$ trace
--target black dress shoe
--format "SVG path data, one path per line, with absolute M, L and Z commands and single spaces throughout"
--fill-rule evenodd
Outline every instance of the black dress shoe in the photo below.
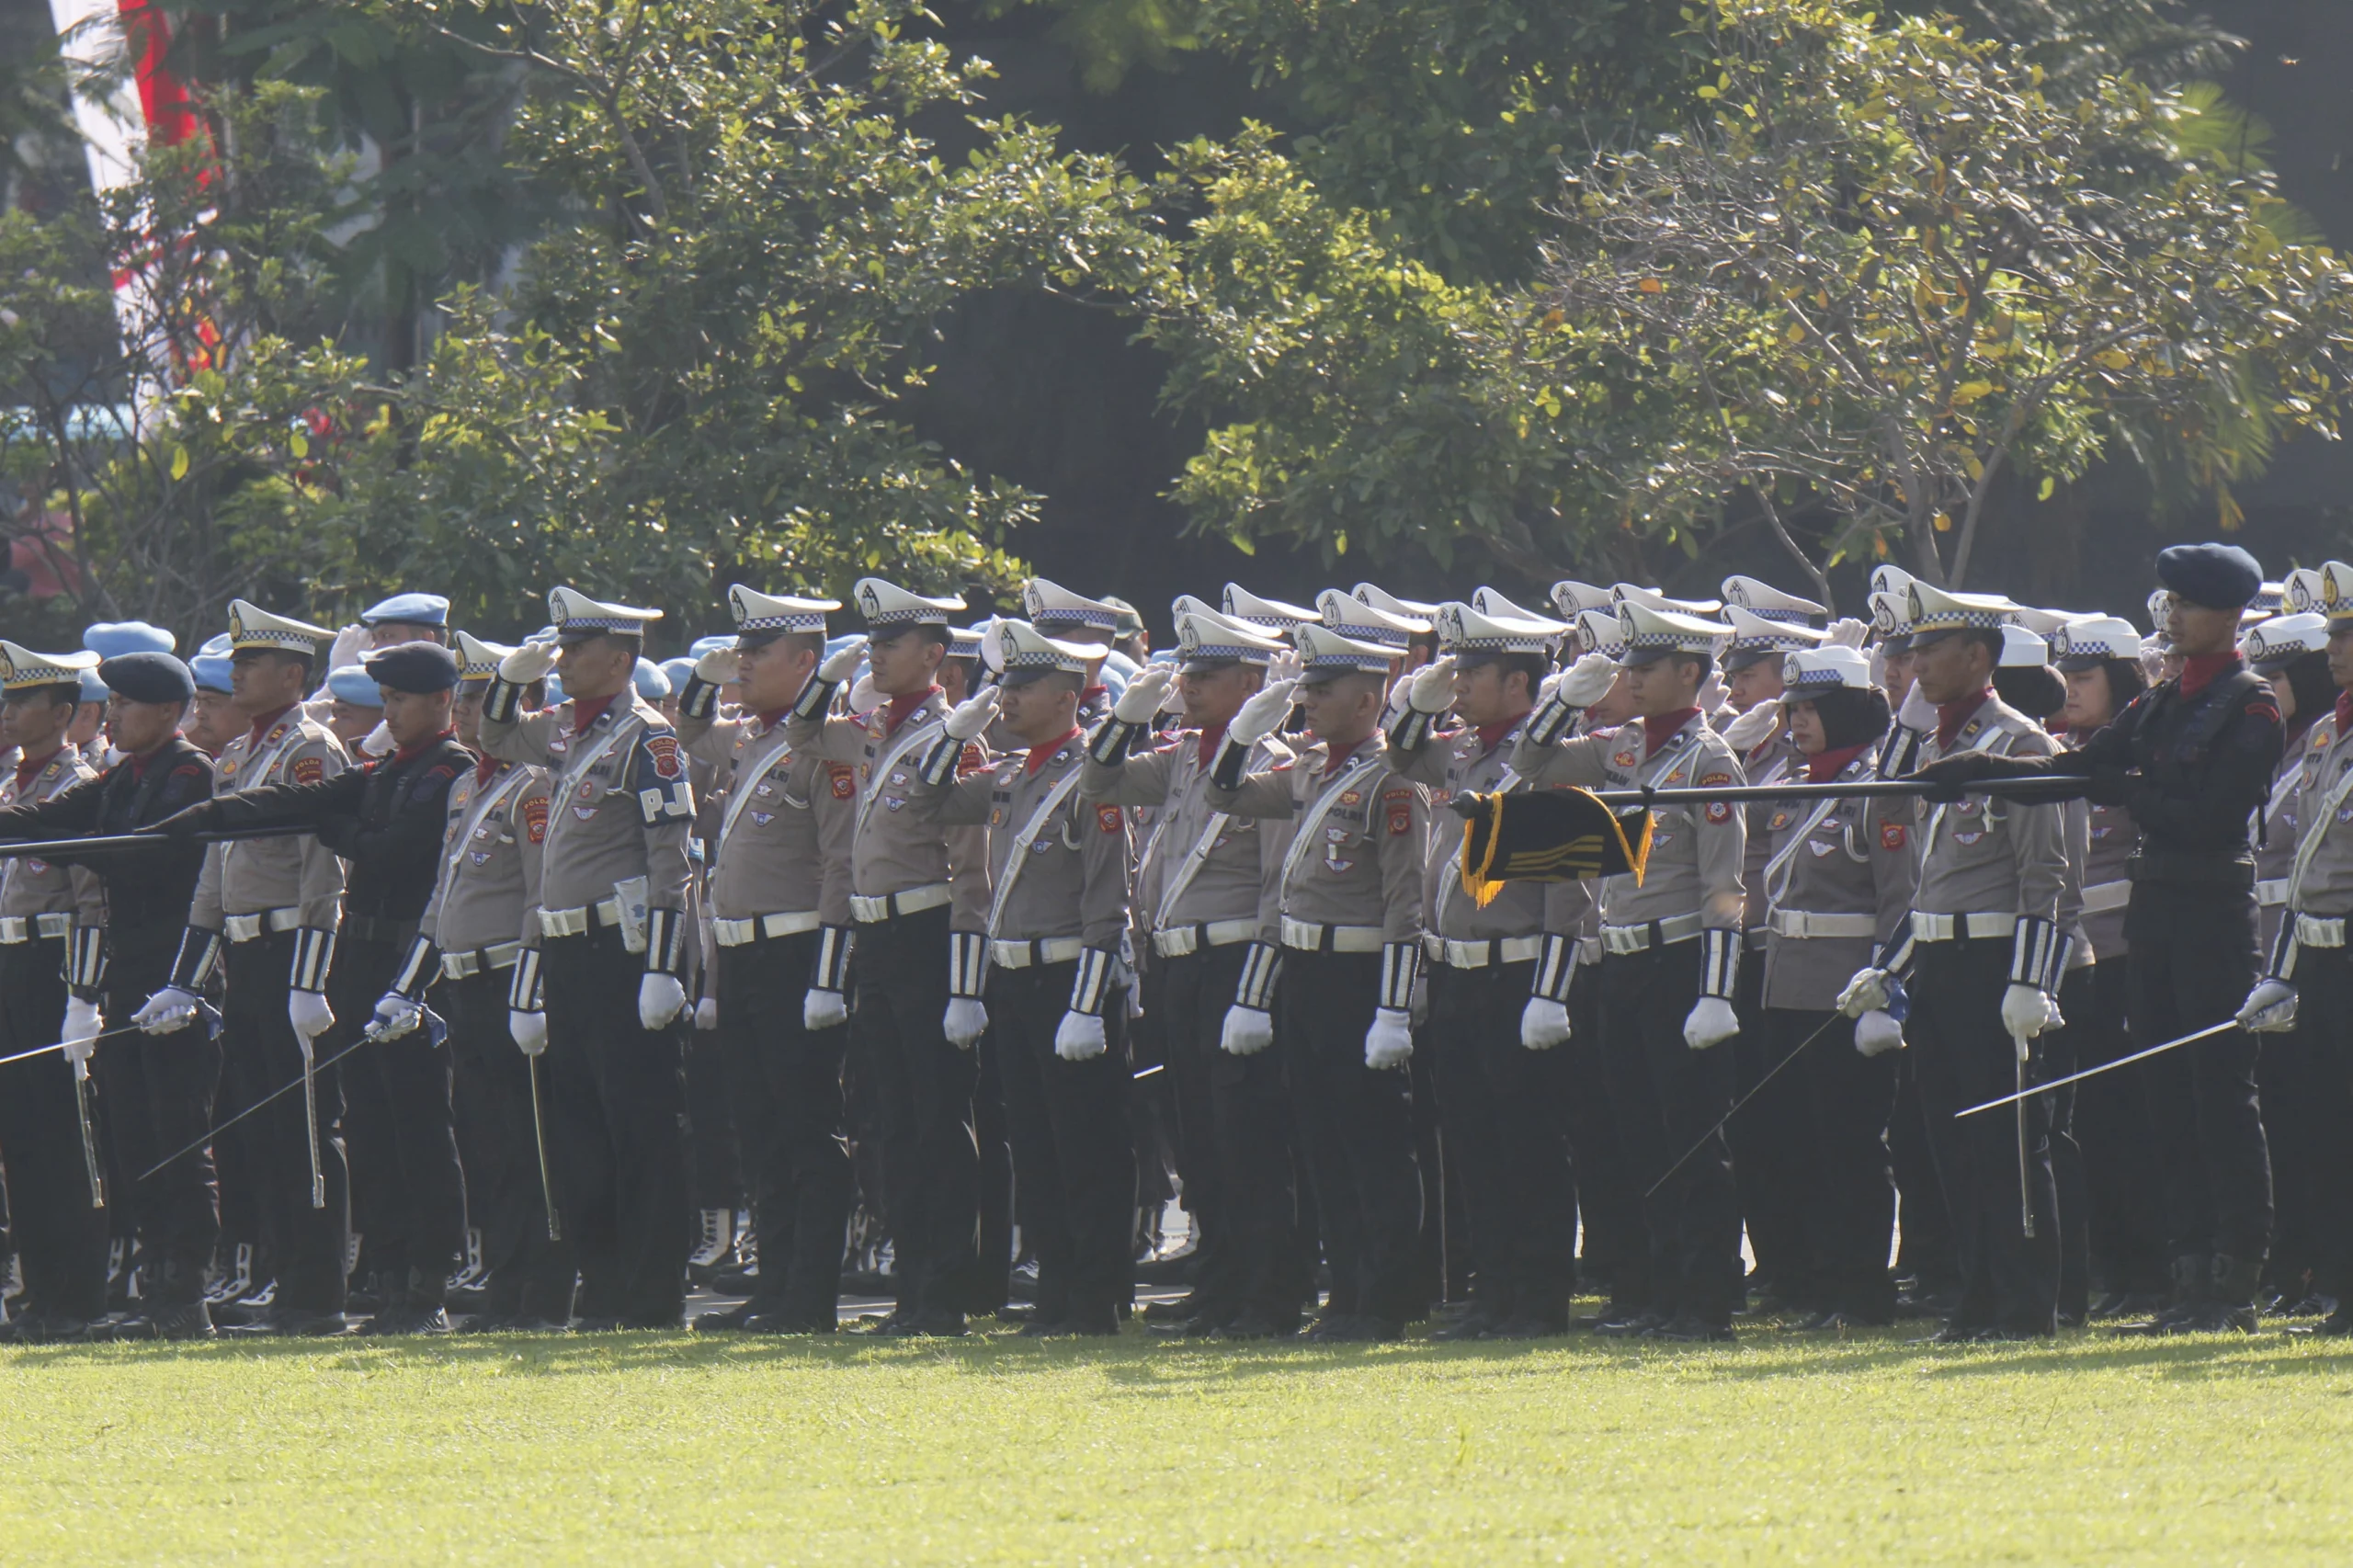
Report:
M 332 1337 L 352 1334 L 352 1325 L 343 1312 L 313 1312 L 298 1309 L 280 1308 L 267 1323 L 256 1326 L 259 1334 L 278 1337 Z
M 381 1311 L 358 1332 L 365 1336 L 382 1337 L 449 1334 L 453 1331 L 446 1310 L 442 1305 L 404 1302 Z
M 896 1318 L 884 1324 L 876 1333 L 881 1336 L 898 1338 L 956 1337 L 966 1335 L 968 1330 L 964 1312 L 949 1310 L 920 1311 L 903 1319 Z
M 1473 1301 L 1467 1310 L 1435 1327 L 1428 1335 L 1432 1342 L 1448 1343 L 1477 1340 L 1500 1325 L 1504 1319 L 1503 1314 L 1483 1303 Z
M 1632 1338 L 1646 1337 L 1665 1327 L 1670 1320 L 1666 1314 L 1647 1309 L 1628 1317 L 1606 1319 L 1594 1324 L 1593 1331 L 1597 1335 L 1614 1338 Z
M 1287 1321 L 1256 1308 L 1245 1308 L 1227 1322 L 1215 1329 L 1214 1336 L 1222 1340 L 1237 1341 L 1293 1338 L 1299 1334 L 1299 1321 L 1295 1313 Z
M 838 1331 L 838 1318 L 832 1313 L 813 1314 L 770 1309 L 753 1315 L 742 1324 L 743 1331 L 749 1334 L 781 1335 L 830 1335 Z
M 704 1312 L 694 1318 L 691 1326 L 696 1333 L 722 1333 L 739 1331 L 746 1327 L 749 1320 L 766 1309 L 759 1303 L 747 1300 L 729 1309 Z
M 1988 1325 L 1970 1325 L 1948 1323 L 1934 1334 L 1910 1343 L 1924 1345 L 1951 1346 L 1982 1343 L 1991 1339 L 1998 1331 Z
M 1649 1335 L 1661 1342 L 1688 1344 L 1734 1342 L 1735 1336 L 1730 1324 L 1712 1321 L 1689 1313 L 1680 1313 Z
M 1325 1313 L 1308 1332 L 1307 1338 L 1321 1343 L 1376 1343 L 1392 1341 L 1403 1338 L 1403 1324 L 1368 1314 L 1351 1313 L 1335 1314 Z
M 620 1331 L 625 1325 L 618 1314 L 582 1314 L 574 1320 L 570 1326 L 576 1333 L 608 1333 Z
M 1487 1329 L 1481 1336 L 1485 1341 L 1531 1340 L 1564 1336 L 1570 1332 L 1566 1317 L 1549 1318 L 1533 1315 L 1522 1315 L 1506 1318 Z

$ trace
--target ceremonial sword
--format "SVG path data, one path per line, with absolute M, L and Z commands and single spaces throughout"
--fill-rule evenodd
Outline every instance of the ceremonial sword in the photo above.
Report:
M 2086 1069 L 2042 1085 L 1961 1109 L 1954 1113 L 1956 1119 L 1999 1108 L 2072 1085 L 2221 1033 L 2238 1026 L 2238 1019 L 2232 1017 L 2114 1061 Z

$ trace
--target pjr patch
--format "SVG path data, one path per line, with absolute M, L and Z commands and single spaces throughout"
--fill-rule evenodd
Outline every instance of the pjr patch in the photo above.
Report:
M 533 844 L 543 843 L 546 835 L 549 814 L 549 804 L 544 797 L 534 797 L 523 802 L 521 812 L 529 839 Z
M 645 743 L 647 751 L 653 759 L 655 772 L 664 778 L 676 778 L 682 775 L 683 767 L 675 736 L 667 733 L 648 734 Z
M 1123 824 L 1121 812 L 1118 806 L 1106 804 L 1097 807 L 1097 816 L 1099 832 L 1108 835 L 1115 835 L 1122 831 Z
M 1907 841 L 1907 834 L 1904 824 L 1892 821 L 1882 821 L 1880 836 L 1881 848 L 1888 851 L 1900 851 L 1905 847 Z
M 293 783 L 306 785 L 320 782 L 324 775 L 324 759 L 316 756 L 305 756 L 295 759 L 291 764 L 290 773 Z

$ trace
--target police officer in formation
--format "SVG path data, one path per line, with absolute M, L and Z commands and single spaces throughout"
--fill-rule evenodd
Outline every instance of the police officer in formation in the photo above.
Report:
M 2163 552 L 2155 631 L 1874 573 L 1870 627 L 1747 576 L 1704 602 L 1563 581 L 1534 612 L 1492 590 L 1434 605 L 1361 585 L 1298 606 L 1242 589 L 1174 603 L 1175 648 L 1154 658 L 1128 607 L 1033 579 L 1017 618 L 951 628 L 962 600 L 863 579 L 847 638 L 834 599 L 734 585 L 732 626 L 664 678 L 676 722 L 645 699 L 643 642 L 660 613 L 554 588 L 548 629 L 518 648 L 453 631 L 438 595 L 396 595 L 345 636 L 242 600 L 188 665 L 155 628 L 102 625 L 71 655 L 0 642 L 0 836 L 42 846 L 0 863 L 1 1165 L 23 1287 L 5 1332 L 15 1340 L 210 1336 L 215 1305 L 256 1333 L 340 1334 L 356 1267 L 379 1282 L 369 1333 L 441 1334 L 472 1224 L 488 1278 L 472 1328 L 672 1328 L 683 1318 L 691 1141 L 733 1137 L 760 1250 L 745 1302 L 699 1320 L 705 1331 L 832 1333 L 853 1209 L 888 1232 L 896 1299 L 883 1335 L 954 1335 L 1006 1300 L 1011 1223 L 1037 1273 L 1027 1334 L 1110 1335 L 1131 1305 L 1149 1112 L 1137 1107 L 1130 1028 L 1148 995 L 1168 1075 L 1167 1142 L 1199 1245 L 1191 1292 L 1155 1325 L 1180 1335 L 1336 1340 L 1530 1338 L 1567 1332 L 1579 1282 L 1607 1291 L 1602 1335 L 1722 1341 L 1756 1288 L 1786 1321 L 1832 1330 L 1936 1310 L 1945 1343 L 2049 1335 L 2064 1323 L 2143 1314 L 2138 1331 L 2252 1330 L 2265 1303 L 2353 1332 L 2345 1267 L 2353 875 L 2353 566 L 2333 562 L 2270 585 L 2244 550 L 2204 544 Z M 1467 862 L 1469 801 L 1568 789 L 1700 792 L 1651 801 L 1638 876 L 1483 882 Z M 721 1045 L 724 1103 L 689 1117 L 682 1055 L 692 993 Z M 1469 1297 L 1447 1303 L 1433 1236 L 1450 1187 Z M 880 1163 L 853 1165 L 844 1088 L 872 1096 Z M 1893 782 L 1900 793 L 1709 799 L 1707 791 Z M 2076 1087 L 2039 1085 L 2188 1035 L 2194 1040 Z M 105 686 L 105 739 L 76 744 L 87 681 Z M 1889 1268 L 1900 1189 L 1911 1287 Z

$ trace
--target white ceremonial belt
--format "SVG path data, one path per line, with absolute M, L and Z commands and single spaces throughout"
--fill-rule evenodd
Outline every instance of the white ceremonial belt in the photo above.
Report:
M 1281 921 L 1280 937 L 1285 948 L 1309 952 L 1359 953 L 1379 952 L 1385 945 L 1384 927 L 1330 925 L 1298 920 L 1286 916 Z
M 1876 918 L 1873 915 L 1856 913 L 1824 913 L 1777 909 L 1770 915 L 1769 927 L 1774 935 L 1791 939 L 1874 937 L 1878 934 Z
M 1655 946 L 1672 945 L 1696 938 L 1703 928 L 1702 916 L 1695 913 L 1639 925 L 1604 926 L 1599 936 L 1605 953 L 1622 956 L 1644 951 Z
M 1256 919 L 1236 918 L 1166 927 L 1153 934 L 1154 951 L 1162 957 L 1189 956 L 1202 949 L 1227 945 L 1254 938 L 1259 927 Z
M 466 951 L 442 953 L 440 960 L 440 971 L 447 978 L 462 978 L 483 972 L 510 968 L 517 961 L 522 945 L 519 941 L 510 941 Z
M 711 922 L 714 939 L 719 946 L 732 948 L 747 945 L 762 937 L 774 938 L 817 930 L 823 922 L 820 915 L 814 911 L 771 914 L 737 918 L 714 917 Z
M 2347 917 L 2319 917 L 2300 914 L 2295 916 L 2296 940 L 2300 946 L 2320 949 L 2340 949 L 2346 947 Z
M 224 922 L 225 933 L 232 943 L 243 944 L 258 938 L 267 933 L 280 933 L 297 928 L 301 925 L 300 908 L 290 906 L 249 914 L 226 915 Z
M 1911 929 L 1915 941 L 1940 942 L 1960 939 L 2006 938 L 2014 933 L 2018 917 L 2009 913 L 1933 914 L 1915 911 L 1911 916 Z
M 32 916 L 0 917 L 0 945 L 20 945 L 35 938 L 61 938 L 70 935 L 74 918 L 70 913 L 44 913 Z
M 1084 939 L 1078 937 L 1027 940 L 1012 939 L 993 939 L 990 944 L 990 960 L 995 967 L 1010 970 L 1076 960 L 1085 949 Z
M 2289 881 L 2287 878 L 2258 880 L 2254 886 L 2258 906 L 2271 907 L 2284 904 L 2287 899 Z M 2086 909 L 2092 907 L 2089 902 L 2092 889 L 2086 889 Z
M 2128 879 L 2086 886 L 2082 892 L 2082 912 L 2087 915 L 2122 909 L 2129 903 L 2131 884 Z M 2283 879 L 2274 882 L 2257 884 L 2259 902 L 2269 903 L 2284 903 L 2286 883 Z M 2265 897 L 2262 891 L 2266 887 L 2277 889 L 2276 896 Z
M 601 901 L 592 905 L 556 910 L 541 909 L 539 914 L 540 927 L 544 937 L 586 936 L 595 926 L 617 926 L 622 924 L 622 909 L 619 898 Z
M 940 906 L 949 903 L 951 896 L 950 884 L 941 882 L 915 887 L 883 895 L 852 895 L 849 901 L 854 920 L 862 923 L 873 923 Z
M 1426 934 L 1424 943 L 1426 954 L 1433 960 L 1451 968 L 1472 969 L 1535 960 L 1542 949 L 1542 937 L 1537 936 L 1476 940 L 1454 940 Z
M 1603 954 L 1603 947 L 1601 939 L 1597 935 L 1576 937 L 1577 963 L 1586 966 L 1597 964 Z

